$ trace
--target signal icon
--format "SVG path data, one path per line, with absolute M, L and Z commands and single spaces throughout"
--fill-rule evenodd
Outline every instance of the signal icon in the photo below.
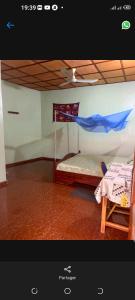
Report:
M 118 10 L 122 10 L 122 6 L 121 6 L 116 9 Z
M 116 10 L 117 9 L 116 5 L 111 8 L 109 9 L 112 10 Z

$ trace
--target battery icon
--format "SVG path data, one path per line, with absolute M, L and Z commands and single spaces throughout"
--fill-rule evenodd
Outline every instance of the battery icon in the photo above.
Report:
M 57 9 L 58 11 L 58 5 L 54 4 L 53 6 L 52 4 L 52 10 L 56 11 Z
M 131 5 L 124 5 L 123 8 L 125 10 L 131 10 Z
M 42 5 L 37 5 L 37 10 L 42 10 L 43 9 Z

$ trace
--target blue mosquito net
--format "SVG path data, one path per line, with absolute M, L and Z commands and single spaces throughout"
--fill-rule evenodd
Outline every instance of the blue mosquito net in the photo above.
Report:
M 63 114 L 68 117 L 68 116 L 72 117 L 75 122 L 83 128 L 88 131 L 93 132 L 103 132 L 107 133 L 111 131 L 111 130 L 118 131 L 119 131 L 125 128 L 128 122 L 127 119 L 132 110 L 133 109 L 130 109 L 128 110 L 110 115 L 104 116 L 97 114 L 85 118 L 83 117 L 70 115 L 66 113 L 60 112 Z

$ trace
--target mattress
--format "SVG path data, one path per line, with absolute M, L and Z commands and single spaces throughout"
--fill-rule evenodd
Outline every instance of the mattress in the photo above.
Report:
M 93 176 L 102 177 L 103 176 L 100 163 L 103 161 L 106 163 L 107 168 L 109 168 L 110 164 L 113 162 L 125 163 L 129 162 L 129 157 L 122 157 L 108 156 L 102 155 L 104 156 L 95 156 L 89 155 L 77 154 L 77 155 L 58 164 L 56 169 L 62 171 L 75 173 L 80 174 L 89 175 Z

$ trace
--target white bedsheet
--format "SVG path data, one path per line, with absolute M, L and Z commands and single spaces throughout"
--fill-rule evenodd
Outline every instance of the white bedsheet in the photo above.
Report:
M 100 164 L 103 160 L 106 164 L 108 169 L 112 162 L 126 163 L 130 160 L 129 157 L 124 157 L 106 156 L 95 156 L 89 155 L 77 154 L 77 155 L 58 164 L 57 166 L 57 170 L 82 174 L 88 175 L 101 177 L 103 176 Z

